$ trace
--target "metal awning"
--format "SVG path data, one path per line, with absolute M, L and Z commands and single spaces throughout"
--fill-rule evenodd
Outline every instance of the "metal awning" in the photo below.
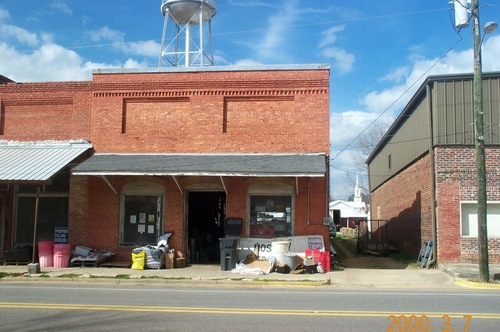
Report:
M 0 141 L 0 182 L 18 182 L 31 181 L 42 182 L 47 181 L 55 174 L 80 155 L 92 147 L 91 143 L 84 141 L 63 141 L 22 142 L 4 141 Z
M 71 170 L 73 175 L 109 176 L 134 176 L 138 175 L 153 176 L 242 176 L 269 177 L 324 177 L 326 173 L 326 154 L 96 154 Z

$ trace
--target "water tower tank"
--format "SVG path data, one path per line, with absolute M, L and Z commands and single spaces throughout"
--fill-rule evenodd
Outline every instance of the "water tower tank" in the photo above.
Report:
M 214 57 L 212 49 L 211 19 L 217 13 L 215 0 L 162 0 L 161 7 L 161 11 L 164 17 L 164 23 L 159 63 L 159 67 L 165 62 L 175 67 L 181 66 L 183 62 L 185 67 L 194 66 L 214 65 Z M 174 24 L 173 30 L 168 30 L 173 36 L 167 36 L 167 27 L 169 21 Z
M 164 16 L 168 12 L 172 19 L 180 25 L 188 24 L 192 24 L 196 25 L 200 23 L 200 9 L 201 11 L 201 17 L 202 23 L 211 19 L 216 13 L 215 0 L 164 0 L 161 7 L 161 10 Z

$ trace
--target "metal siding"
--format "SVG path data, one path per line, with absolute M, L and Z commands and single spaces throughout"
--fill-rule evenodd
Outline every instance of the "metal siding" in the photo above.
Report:
M 484 122 L 485 144 L 500 144 L 500 78 L 494 78 L 487 80 L 483 80 L 483 110 L 485 119 Z
M 426 111 L 427 101 L 425 86 L 431 87 L 432 99 L 431 103 L 433 127 L 433 145 L 474 145 L 474 123 L 472 75 L 464 75 L 429 77 L 427 82 L 420 88 L 419 92 L 422 96 L 422 102 L 415 108 L 411 101 L 396 121 L 401 121 L 402 124 L 390 129 L 394 136 L 389 138 L 376 147 L 373 154 L 369 158 L 370 189 L 372 191 L 414 160 L 419 157 L 419 153 L 428 150 L 430 141 L 423 139 L 421 144 L 414 144 L 409 141 L 416 138 L 410 128 L 420 125 L 423 130 L 428 128 L 428 115 Z M 483 101 L 485 144 L 500 144 L 500 78 L 499 73 L 483 73 Z M 392 170 L 387 169 L 387 157 L 390 152 L 392 159 Z M 394 142 L 402 142 L 408 140 L 405 144 L 401 143 L 399 150 L 394 149 Z M 416 121 L 408 120 L 416 117 Z
M 0 145 L 0 181 L 45 181 L 49 179 L 56 173 L 69 163 L 91 147 L 88 143 L 74 145 L 62 144 L 51 145 L 45 144 L 6 144 Z
M 437 145 L 474 145 L 474 126 L 473 93 L 472 80 L 461 80 L 459 81 L 449 81 L 435 82 L 433 92 L 434 143 Z M 500 114 L 499 97 L 500 91 L 498 78 L 483 80 L 483 102 L 484 122 L 485 144 L 500 144 Z
M 374 189 L 405 167 L 419 156 L 428 151 L 429 145 L 429 125 L 427 107 L 426 108 L 427 100 L 424 98 L 407 118 L 369 165 L 370 181 L 370 188 Z M 388 155 L 391 154 L 391 169 L 388 168 Z

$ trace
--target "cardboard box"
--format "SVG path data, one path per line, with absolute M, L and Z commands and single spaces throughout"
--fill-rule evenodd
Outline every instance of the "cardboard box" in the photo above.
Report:
M 77 246 L 74 251 L 75 256 L 85 256 L 89 255 L 89 254 L 92 250 L 93 249 L 82 246 Z
M 183 257 L 179 257 L 175 259 L 175 268 L 182 268 L 186 267 L 186 259 Z
M 175 254 L 172 252 L 168 252 L 166 255 L 166 261 L 165 265 L 166 269 L 173 269 L 174 267 L 174 262 Z

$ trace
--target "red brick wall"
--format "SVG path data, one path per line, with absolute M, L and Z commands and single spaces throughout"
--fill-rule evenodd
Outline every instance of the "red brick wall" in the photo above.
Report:
M 107 177 L 119 194 L 115 194 L 100 177 L 74 176 L 71 185 L 73 193 L 71 197 L 70 223 L 69 227 L 71 243 L 75 246 L 82 245 L 93 248 L 106 249 L 112 250 L 118 258 L 130 259 L 130 247 L 119 247 L 120 221 L 120 192 L 125 185 L 135 181 L 155 183 L 165 188 L 165 202 L 163 231 L 174 231 L 169 240 L 170 247 L 178 250 L 182 250 L 187 247 L 184 236 L 185 222 L 184 216 L 185 198 L 171 178 L 145 177 Z M 295 235 L 319 234 L 323 236 L 328 247 L 328 226 L 323 225 L 322 221 L 327 212 L 324 191 L 324 183 L 319 179 L 311 179 L 309 186 L 306 179 L 299 179 L 299 195 L 295 196 Z M 247 190 L 251 185 L 264 182 L 284 183 L 290 186 L 295 186 L 294 179 L 278 178 L 269 179 L 232 177 L 224 179 L 228 194 L 226 198 L 226 216 L 242 218 L 244 222 L 241 236 L 246 237 L 247 221 Z M 201 183 L 205 184 L 210 183 L 220 185 L 220 178 L 207 178 L 185 177 L 179 179 L 179 183 L 185 194 L 192 184 Z M 81 194 L 88 188 L 90 196 Z M 307 204 L 310 204 L 309 210 Z
M 438 185 L 437 195 L 438 209 L 438 240 L 440 245 L 438 249 L 438 257 L 441 262 L 478 262 L 477 238 L 461 237 L 460 203 L 464 201 L 477 201 L 476 168 L 475 164 L 476 154 L 474 147 L 437 147 L 436 152 L 436 181 Z M 497 162 L 500 158 L 500 149 L 493 147 L 486 149 L 487 197 L 488 202 L 500 201 L 500 173 Z M 500 238 L 489 238 L 488 244 L 489 252 L 489 262 L 500 263 Z
M 202 152 L 206 153 L 225 152 L 267 153 L 286 152 L 298 153 L 307 152 L 320 152 L 329 153 L 329 119 L 328 90 L 329 72 L 325 70 L 312 71 L 276 71 L 176 73 L 124 74 L 117 75 L 103 74 L 94 75 L 92 107 L 92 141 L 97 152 Z
M 311 70 L 172 72 L 115 74 L 94 74 L 92 82 L 75 82 L 10 84 L 0 85 L 0 139 L 24 141 L 31 140 L 56 140 L 85 139 L 91 141 L 96 152 L 155 153 L 329 153 L 329 69 Z M 119 193 L 114 193 L 100 177 L 74 177 L 71 181 L 69 220 L 70 241 L 74 245 L 113 250 L 120 257 L 130 259 L 130 248 L 119 248 L 120 212 L 120 190 L 126 184 L 139 179 L 134 177 L 107 177 Z M 327 215 L 325 179 L 301 179 L 299 181 L 299 194 L 295 198 L 295 235 L 320 234 L 328 241 L 328 227 L 322 224 L 323 217 Z M 175 231 L 169 243 L 175 248 L 185 248 L 184 227 L 185 199 L 171 178 L 146 177 L 139 180 L 158 184 L 166 188 L 164 230 Z M 224 178 L 229 194 L 227 198 L 227 216 L 241 216 L 246 221 L 246 190 L 252 184 L 271 179 L 235 178 Z M 220 179 L 187 177 L 179 179 L 183 189 L 200 182 L 215 181 L 220 185 Z M 290 185 L 295 188 L 295 179 L 277 179 Z
M 27 83 L 23 84 L 11 83 L 0 86 L 0 139 L 20 141 L 55 140 L 90 139 L 91 82 L 60 82 L 58 83 Z
M 388 238 L 396 242 L 399 248 L 416 259 L 418 255 L 422 241 L 427 240 L 432 240 L 432 228 L 430 204 L 431 200 L 430 171 L 430 157 L 427 155 L 421 159 L 410 165 L 371 193 L 371 219 L 376 220 L 388 220 L 387 226 L 388 230 L 380 230 L 388 233 Z

